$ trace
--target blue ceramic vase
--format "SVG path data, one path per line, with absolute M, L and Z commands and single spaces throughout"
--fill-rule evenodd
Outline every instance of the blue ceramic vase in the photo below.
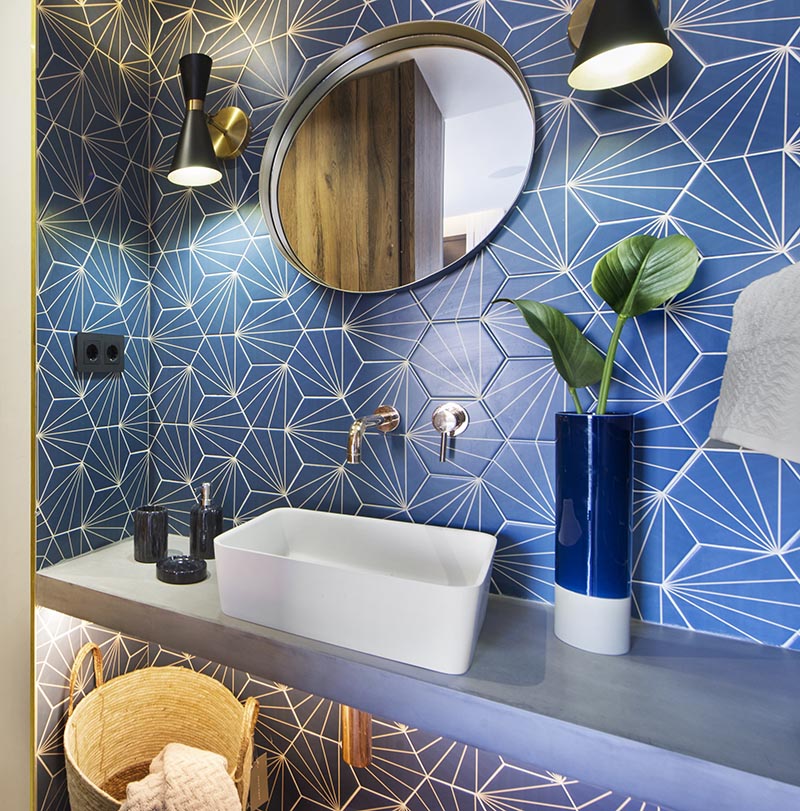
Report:
M 630 648 L 632 469 L 633 416 L 629 414 L 592 414 L 558 413 L 556 417 L 556 496 L 555 635 L 567 643 L 596 653 L 623 654 Z

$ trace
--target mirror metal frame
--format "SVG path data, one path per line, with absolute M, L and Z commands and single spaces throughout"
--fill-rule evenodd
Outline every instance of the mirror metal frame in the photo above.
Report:
M 425 47 L 450 47 L 471 51 L 490 60 L 503 69 L 516 84 L 529 108 L 533 125 L 530 153 L 520 186 L 509 209 L 487 236 L 460 258 L 422 278 L 401 286 L 375 291 L 342 291 L 364 295 L 394 292 L 432 281 L 468 261 L 485 246 L 504 223 L 528 181 L 532 163 L 536 139 L 534 107 L 530 91 L 520 69 L 508 51 L 492 38 L 478 30 L 456 23 L 436 20 L 395 24 L 365 35 L 342 46 L 312 72 L 293 93 L 278 116 L 270 132 L 262 159 L 259 182 L 259 196 L 262 212 L 273 241 L 286 259 L 305 276 L 330 289 L 336 289 L 309 271 L 295 253 L 282 227 L 278 205 L 278 185 L 283 162 L 299 129 L 318 103 L 333 89 L 367 64 L 400 51 Z

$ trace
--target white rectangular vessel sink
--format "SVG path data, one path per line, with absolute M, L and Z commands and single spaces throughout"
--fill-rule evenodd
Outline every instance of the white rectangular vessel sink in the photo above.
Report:
M 221 609 L 227 615 L 302 636 L 445 673 L 460 674 L 468 670 L 485 613 L 495 537 L 479 532 L 290 508 L 276 508 L 217 537 L 215 544 Z

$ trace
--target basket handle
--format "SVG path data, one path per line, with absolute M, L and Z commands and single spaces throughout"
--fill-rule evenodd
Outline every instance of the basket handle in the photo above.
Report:
M 102 654 L 99 647 L 95 643 L 87 642 L 78 652 L 73 663 L 70 673 L 69 684 L 69 693 L 68 716 L 71 716 L 74 708 L 74 695 L 76 682 L 83 662 L 87 655 L 91 652 L 93 657 L 93 667 L 96 687 L 100 687 L 104 682 L 102 668 Z
M 255 729 L 260 707 L 257 699 L 251 696 L 247 698 L 244 704 L 243 719 L 241 738 L 236 770 L 235 775 L 235 779 L 237 783 L 240 781 L 244 772 L 244 760 L 250 748 Z

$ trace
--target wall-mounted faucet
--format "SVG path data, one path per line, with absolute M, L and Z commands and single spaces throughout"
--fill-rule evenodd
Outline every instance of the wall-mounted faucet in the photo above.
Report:
M 448 402 L 436 408 L 433 413 L 432 422 L 434 427 L 441 435 L 439 462 L 445 462 L 448 442 L 448 438 L 454 437 L 465 431 L 469 423 L 469 415 L 463 407 L 453 402 Z
M 353 464 L 361 462 L 361 453 L 363 436 L 368 427 L 375 427 L 385 433 L 391 432 L 398 427 L 400 420 L 400 413 L 392 406 L 380 405 L 372 415 L 368 415 L 355 420 L 350 428 L 347 445 L 347 462 Z

